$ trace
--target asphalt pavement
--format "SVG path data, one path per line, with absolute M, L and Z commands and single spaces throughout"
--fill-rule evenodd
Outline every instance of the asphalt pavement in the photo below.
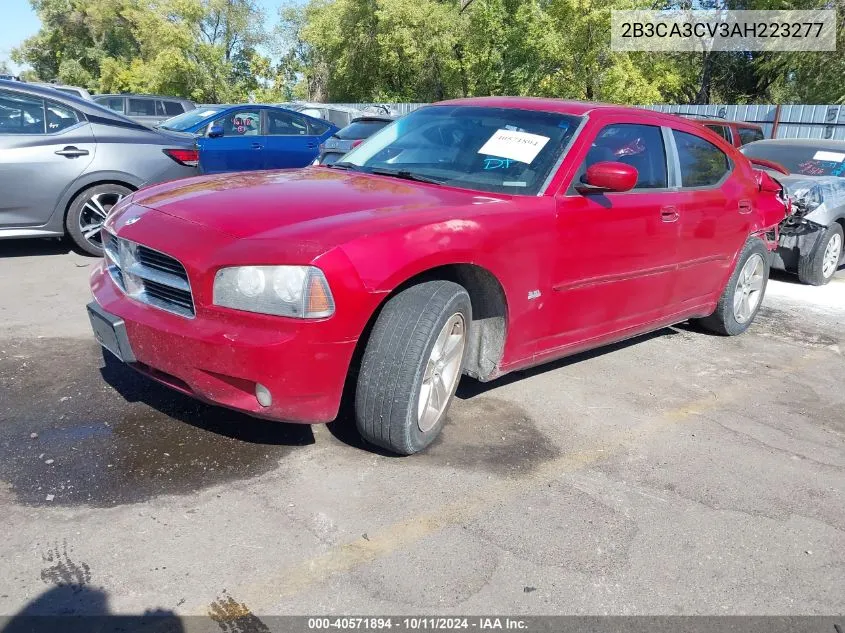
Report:
M 194 401 L 154 383 L 103 355 L 89 331 L 87 276 L 94 262 L 53 241 L 0 241 L 0 506 L 4 535 L 0 543 L 0 614 L 12 615 L 34 604 L 43 612 L 224 614 L 262 618 L 276 614 L 828 614 L 845 612 L 845 269 L 828 287 L 810 288 L 781 273 L 770 284 L 763 310 L 749 332 L 738 338 L 715 337 L 683 325 L 484 384 L 464 378 L 443 435 L 427 452 L 410 458 L 390 457 L 362 447 L 346 420 L 316 428 L 263 421 Z

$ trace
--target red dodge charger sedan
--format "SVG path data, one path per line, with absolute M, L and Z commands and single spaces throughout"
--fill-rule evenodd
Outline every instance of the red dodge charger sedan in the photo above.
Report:
M 104 260 L 90 276 L 94 299 L 88 310 L 98 341 L 120 359 L 153 378 L 191 396 L 269 419 L 318 424 L 335 419 L 347 383 L 359 429 L 365 440 L 404 455 L 422 450 L 438 435 L 462 373 L 486 382 L 506 373 L 690 319 L 715 332 L 735 336 L 749 327 L 763 299 L 778 225 L 787 212 L 780 186 L 717 136 L 675 116 L 624 107 L 528 98 L 479 98 L 445 102 L 422 108 L 386 127 L 332 166 L 202 177 L 147 188 L 121 201 L 103 227 Z

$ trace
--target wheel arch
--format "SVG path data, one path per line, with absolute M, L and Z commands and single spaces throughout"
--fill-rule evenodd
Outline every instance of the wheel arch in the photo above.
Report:
M 422 282 L 436 280 L 452 281 L 464 287 L 470 296 L 473 316 L 467 343 L 468 347 L 464 370 L 466 374 L 481 381 L 491 380 L 497 376 L 504 352 L 508 323 L 508 302 L 502 283 L 490 270 L 480 265 L 468 263 L 452 263 L 437 265 L 415 273 L 394 285 L 393 289 L 386 293 L 368 320 L 358 344 L 362 353 L 370 332 L 382 309 L 389 299 L 408 288 Z
M 140 185 L 134 184 L 127 179 L 115 178 L 105 178 L 97 180 L 89 181 L 80 186 L 78 185 L 73 188 L 73 191 L 66 199 L 62 213 L 63 223 L 67 221 L 67 216 L 74 201 L 84 192 L 94 187 L 108 184 L 112 184 L 125 187 L 134 192 L 138 190 Z

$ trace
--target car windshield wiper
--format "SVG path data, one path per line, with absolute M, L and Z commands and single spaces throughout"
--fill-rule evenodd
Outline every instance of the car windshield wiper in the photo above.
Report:
M 360 167 L 357 165 L 347 161 L 340 161 L 326 166 L 331 168 L 335 168 L 345 170 L 360 171 Z
M 413 173 L 406 170 L 393 170 L 375 167 L 370 170 L 370 173 L 393 177 L 425 183 L 441 185 L 444 181 L 427 176 Z

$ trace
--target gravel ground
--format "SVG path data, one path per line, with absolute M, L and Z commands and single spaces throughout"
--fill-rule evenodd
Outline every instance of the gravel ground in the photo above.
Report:
M 249 616 L 260 632 L 261 618 L 275 614 L 449 614 L 842 614 L 845 609 L 845 380 L 843 318 L 845 314 L 845 270 L 826 288 L 810 288 L 780 274 L 771 282 L 763 310 L 747 335 L 729 340 L 680 326 L 485 384 L 464 379 L 442 438 L 425 454 L 402 459 L 363 450 L 344 423 L 310 427 L 265 422 L 198 403 L 161 387 L 103 356 L 89 331 L 85 310 L 90 259 L 71 253 L 57 241 L 0 242 L 0 508 L 6 535 L 0 544 L 0 615 L 29 612 L 218 614 L 223 631 L 227 616 Z

